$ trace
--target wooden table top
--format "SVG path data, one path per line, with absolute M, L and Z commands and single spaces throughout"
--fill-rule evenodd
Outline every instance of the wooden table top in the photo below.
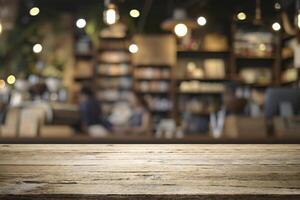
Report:
M 224 145 L 176 144 L 168 145 L 134 144 L 128 145 L 124 144 L 80 145 L 13 145 L 0 145 L 0 199 L 75 199 L 148 199 L 300 199 L 300 145 Z

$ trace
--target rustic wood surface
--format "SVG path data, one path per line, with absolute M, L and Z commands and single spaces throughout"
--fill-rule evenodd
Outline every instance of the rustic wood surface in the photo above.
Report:
M 75 199 L 139 199 L 300 199 L 300 145 L 200 145 L 196 144 L 160 145 L 124 145 L 120 144 L 110 145 L 0 145 L 0 199 Z

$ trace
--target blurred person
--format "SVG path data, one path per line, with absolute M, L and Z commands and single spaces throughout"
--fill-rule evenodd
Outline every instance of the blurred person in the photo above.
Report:
M 132 109 L 132 113 L 129 119 L 129 127 L 130 125 L 129 131 L 133 133 L 147 133 L 148 130 L 149 132 L 150 124 L 150 114 L 147 108 L 147 104 L 145 100 L 143 98 L 136 95 L 134 95 L 130 102 Z
M 145 134 L 149 133 L 150 127 L 150 114 L 147 108 L 147 104 L 145 100 L 143 98 L 136 95 L 134 95 L 129 99 L 129 103 L 130 109 L 131 109 L 130 114 L 126 122 L 123 126 L 117 127 L 114 128 L 115 132 L 119 133 L 140 134 Z
M 228 114 L 245 115 L 247 112 L 247 99 L 246 99 L 242 97 L 237 97 L 236 93 L 239 86 L 236 83 L 232 82 L 227 84 L 223 95 L 223 103 L 225 107 L 227 116 Z
M 93 90 L 89 87 L 85 86 L 83 86 L 80 92 L 79 99 L 80 118 L 81 120 L 81 130 L 85 132 L 86 132 L 92 136 L 106 136 L 111 130 L 111 124 L 107 121 L 105 119 L 102 113 L 101 106 L 100 102 L 95 98 Z

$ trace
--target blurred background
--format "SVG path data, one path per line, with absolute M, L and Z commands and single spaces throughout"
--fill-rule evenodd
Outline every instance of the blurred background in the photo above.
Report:
M 174 143 L 276 143 L 287 142 L 300 143 L 300 88 L 299 76 L 300 60 L 300 0 L 256 0 L 250 1 L 236 0 L 95 0 L 0 0 L 0 143 L 110 143 Z

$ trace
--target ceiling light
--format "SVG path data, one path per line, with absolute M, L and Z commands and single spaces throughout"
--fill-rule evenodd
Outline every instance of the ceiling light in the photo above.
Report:
M 29 14 L 32 16 L 36 16 L 40 13 L 40 9 L 38 7 L 34 7 L 30 9 Z
M 196 20 L 188 18 L 187 15 L 186 11 L 183 9 L 175 9 L 173 12 L 173 17 L 168 19 L 164 20 L 161 25 L 162 29 L 167 31 L 171 31 L 175 32 L 175 27 L 176 25 L 177 27 L 176 30 L 179 30 L 177 31 L 181 32 L 180 29 L 184 31 L 185 29 L 187 33 L 188 31 L 186 30 L 192 30 L 198 28 L 198 24 L 197 24 Z M 179 25 L 178 27 L 177 25 Z
M 16 79 L 14 75 L 11 75 L 7 77 L 7 83 L 11 85 L 13 85 L 15 83 Z
M 117 22 L 119 19 L 119 15 L 117 9 L 115 5 L 110 3 L 104 11 L 103 15 L 104 19 L 104 22 L 109 25 L 113 25 L 113 24 L 117 23 Z
M 300 29 L 300 10 L 299 10 L 296 16 L 296 24 L 298 29 Z
M 137 53 L 139 49 L 137 45 L 135 44 L 131 44 L 129 47 L 129 52 L 133 54 Z
M 130 14 L 130 16 L 134 18 L 138 18 L 140 16 L 140 12 L 136 9 L 132 9 L 129 14 Z
M 188 33 L 188 29 L 186 25 L 182 23 L 177 24 L 174 28 L 174 31 L 177 36 L 179 37 L 183 37 Z
M 281 8 L 281 4 L 278 2 L 277 1 L 274 5 L 274 7 L 276 10 L 280 10 Z
M 201 16 L 197 19 L 197 23 L 201 26 L 204 26 L 207 22 L 206 18 L 202 16 Z
M 33 47 L 33 51 L 34 53 L 38 53 L 42 52 L 43 48 L 41 44 L 35 44 Z
M 78 19 L 76 22 L 76 26 L 79 28 L 84 28 L 86 25 L 86 20 L 81 18 L 82 19 Z
M 239 12 L 237 15 L 237 19 L 243 21 L 244 19 L 245 21 L 247 17 L 246 13 L 242 12 Z
M 280 23 L 276 22 L 275 21 L 272 25 L 272 29 L 275 31 L 277 31 L 281 30 L 281 27 Z

